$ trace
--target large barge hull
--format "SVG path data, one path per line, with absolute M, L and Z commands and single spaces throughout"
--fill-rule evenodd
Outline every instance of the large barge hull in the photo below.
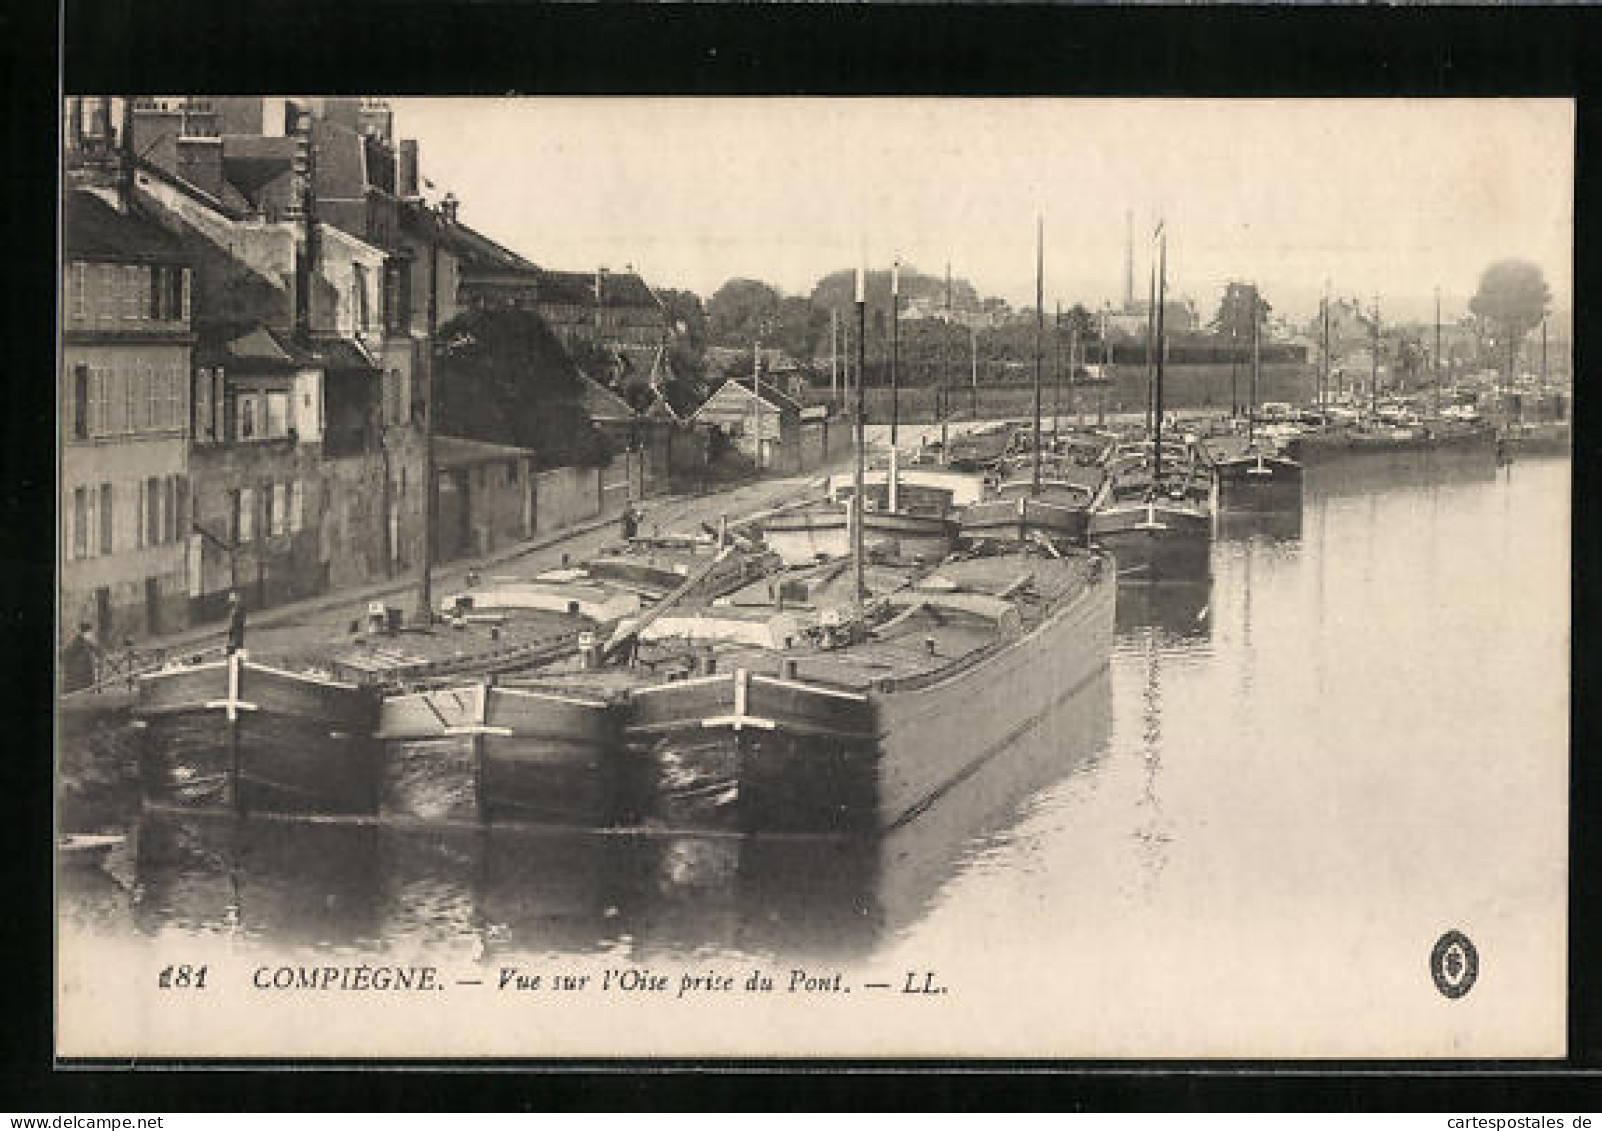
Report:
M 1087 693 L 1109 662 L 1114 626 L 1117 582 L 1109 569 L 1104 571 L 1035 630 L 928 687 L 878 689 L 872 694 L 880 726 L 877 783 L 878 826 L 888 829 L 903 824 L 1032 730 L 1040 719 L 1071 698 Z
M 154 673 L 141 678 L 133 710 L 144 731 L 141 768 L 147 802 L 183 808 L 318 814 L 372 814 L 378 809 L 382 750 L 373 737 L 378 721 L 378 698 L 371 690 L 306 674 L 287 672 L 234 657 L 222 662 Z
M 998 500 L 976 504 L 967 508 L 961 518 L 960 533 L 962 540 L 973 542 L 988 539 L 1025 541 L 1037 535 L 1064 540 L 1080 545 L 1086 543 L 1089 526 L 1089 511 L 1083 506 L 1071 506 L 1024 497 L 1014 499 Z
M 1090 541 L 1112 552 L 1116 559 L 1119 578 L 1122 582 L 1145 583 L 1192 582 L 1209 577 L 1212 536 L 1212 518 L 1207 512 L 1161 506 L 1140 506 L 1115 508 L 1094 513 L 1090 522 Z
M 841 833 L 882 832 L 904 823 L 1035 726 L 1040 717 L 1086 689 L 1108 661 L 1114 624 L 1116 580 L 1107 569 L 1027 635 L 1004 642 L 957 670 L 932 681 L 883 682 L 865 693 L 746 671 L 681 680 L 634 693 L 626 728 L 637 817 L 645 821 L 680 826 Z
M 1456 455 L 1492 459 L 1496 453 L 1496 432 L 1491 428 L 1483 427 L 1401 437 L 1378 436 L 1355 432 L 1318 433 L 1293 437 L 1286 443 L 1285 453 L 1290 459 L 1309 467 L 1355 459 L 1391 461 L 1402 464 L 1418 464 L 1435 457 Z
M 850 521 L 845 508 L 834 510 L 811 510 L 774 515 L 763 522 L 763 541 L 789 566 L 810 564 L 821 559 L 834 559 L 848 556 L 851 552 Z M 933 516 L 877 511 L 864 513 L 864 540 L 869 551 L 878 550 L 898 559 L 937 561 L 949 554 L 956 541 L 956 524 L 951 520 Z
M 1215 469 L 1220 507 L 1236 510 L 1269 511 L 1294 511 L 1302 507 L 1302 466 L 1292 460 L 1271 456 L 1245 456 L 1217 463 Z

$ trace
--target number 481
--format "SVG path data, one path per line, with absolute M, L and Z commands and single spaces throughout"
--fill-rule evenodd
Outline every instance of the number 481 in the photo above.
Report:
M 159 973 L 158 986 L 162 989 L 204 989 L 206 985 L 207 965 L 194 966 L 185 964 L 167 966 Z

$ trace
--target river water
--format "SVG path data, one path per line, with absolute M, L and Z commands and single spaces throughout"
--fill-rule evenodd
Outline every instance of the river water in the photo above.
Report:
M 303 1017 L 269 1051 L 910 1053 L 1041 1055 L 1524 1055 L 1562 1052 L 1566 915 L 1569 461 L 1525 460 L 1512 466 L 1309 469 L 1302 515 L 1223 519 L 1207 585 L 1122 590 L 1109 673 L 906 829 L 877 844 L 635 834 L 419 833 L 369 827 L 145 817 L 99 870 L 62 872 L 62 942 L 150 970 L 160 961 L 216 960 L 247 1001 L 249 973 L 264 961 L 396 961 L 420 954 L 462 980 L 519 970 L 777 971 L 777 996 L 759 1008 L 703 1014 L 704 1003 L 661 1014 L 630 1003 L 627 1023 L 588 1030 L 597 1003 L 569 1015 L 561 1041 L 506 1025 L 493 1039 L 449 1010 L 433 1020 L 438 1042 L 419 1049 L 366 1023 L 322 1045 Z M 1455 927 L 1479 950 L 1479 982 L 1456 1002 L 1438 994 L 1427 968 L 1432 943 Z M 852 1012 L 814 998 L 790 1008 L 785 982 L 792 971 L 840 972 L 859 989 Z M 176 1016 L 167 1044 L 139 1028 L 158 1048 L 194 1052 Z

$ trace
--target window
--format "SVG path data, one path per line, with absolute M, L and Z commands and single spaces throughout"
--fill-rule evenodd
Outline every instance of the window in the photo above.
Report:
M 72 318 L 81 320 L 85 318 L 87 313 L 87 272 L 86 265 L 81 262 L 74 262 L 71 268 L 71 302 Z
M 277 505 L 277 484 L 268 484 L 263 492 L 264 519 L 263 526 L 264 535 L 268 537 L 276 536 L 279 532 L 280 524 L 282 520 Z
M 85 543 L 82 556 L 90 557 L 95 556 L 98 543 L 98 520 L 97 511 L 98 493 L 95 488 L 91 487 L 85 490 L 86 505 L 85 526 Z
M 255 493 L 254 489 L 246 487 L 239 492 L 238 541 L 245 542 L 253 540 L 255 536 Z
M 188 538 L 191 532 L 192 519 L 190 513 L 190 500 L 187 478 L 181 475 L 174 477 L 175 489 L 174 524 L 173 532 L 175 539 L 182 540 Z
M 131 368 L 123 375 L 123 395 L 118 398 L 121 414 L 121 418 L 115 431 L 127 433 L 134 430 L 139 406 L 139 401 L 137 385 L 138 370 Z
M 163 422 L 161 418 L 163 406 L 165 400 L 164 391 L 161 387 L 163 375 L 150 365 L 142 363 L 141 370 L 144 398 L 144 413 L 141 423 L 141 430 L 148 431 L 161 427 Z
M 182 267 L 169 267 L 166 273 L 167 284 L 166 307 L 166 318 L 173 320 L 187 319 L 186 299 L 187 293 L 187 275 Z
M 257 432 L 257 408 L 255 395 L 245 395 L 238 398 L 238 407 L 239 439 L 244 440 L 253 439 Z
M 162 540 L 162 504 L 163 500 L 162 481 L 156 477 L 149 477 L 146 481 L 146 545 L 151 546 L 159 545 Z
M 103 368 L 91 367 L 90 378 L 89 430 L 91 435 L 103 435 L 107 430 L 106 414 L 107 406 L 107 388 L 106 373 Z
M 87 439 L 89 435 L 90 370 L 87 364 L 79 363 L 74 366 L 72 388 L 72 406 L 73 436 L 78 439 Z
M 280 438 L 288 435 L 289 396 L 287 392 L 268 392 L 265 397 L 265 421 L 264 434 L 269 437 Z
M 121 275 L 117 268 L 108 264 L 103 264 L 100 269 L 100 285 L 97 306 L 97 317 L 116 319 L 120 313 L 118 305 L 119 300 Z
M 242 492 L 236 489 L 228 491 L 228 539 L 231 544 L 236 545 L 241 541 L 242 525 Z
M 274 483 L 272 487 L 272 533 L 276 536 L 281 536 L 287 532 L 290 524 L 289 485 L 285 483 Z
M 207 419 L 209 434 L 214 438 L 221 439 L 230 435 L 233 422 L 228 415 L 229 400 L 226 395 L 225 371 L 219 367 L 212 372 L 211 383 L 211 413 Z
M 303 490 L 301 481 L 297 480 L 291 484 L 289 489 L 288 518 L 290 532 L 298 532 L 302 529 L 303 519 Z
M 169 368 L 168 379 L 168 427 L 180 430 L 184 428 L 186 419 L 185 406 L 185 375 L 182 365 L 175 365 Z
M 114 525 L 113 520 L 113 486 L 107 483 L 100 486 L 99 520 L 100 524 L 100 553 L 108 555 L 113 552 Z
M 84 558 L 87 553 L 88 526 L 86 488 L 78 487 L 73 491 L 72 537 L 70 549 L 70 557 L 76 559 Z
M 164 482 L 162 533 L 164 542 L 170 544 L 178 539 L 178 494 L 179 476 L 168 476 Z
M 386 329 L 392 333 L 406 333 L 410 313 L 409 274 L 407 261 L 392 261 L 385 264 L 385 281 L 383 301 L 384 306 L 383 315 Z
M 165 277 L 167 272 L 167 268 L 156 266 L 150 269 L 148 277 L 149 284 L 148 291 L 148 318 L 153 321 L 162 320 L 165 314 L 163 306 Z
M 366 333 L 370 327 L 370 319 L 368 285 L 366 268 L 360 264 L 354 264 L 353 305 L 358 333 Z
M 211 370 L 207 368 L 201 368 L 196 371 L 194 383 L 192 430 L 196 440 L 206 440 L 214 438 L 212 431 Z
M 141 268 L 130 265 L 123 268 L 123 316 L 125 320 L 138 320 L 141 309 L 141 293 L 140 280 Z

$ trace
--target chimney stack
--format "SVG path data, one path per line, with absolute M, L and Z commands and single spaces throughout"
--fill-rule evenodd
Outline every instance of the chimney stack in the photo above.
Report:
M 404 199 L 416 200 L 419 196 L 419 161 L 418 142 L 413 139 L 403 139 L 400 144 L 398 155 L 397 195 Z
M 447 192 L 440 204 L 440 212 L 448 222 L 456 223 L 458 219 L 459 201 L 452 192 Z

